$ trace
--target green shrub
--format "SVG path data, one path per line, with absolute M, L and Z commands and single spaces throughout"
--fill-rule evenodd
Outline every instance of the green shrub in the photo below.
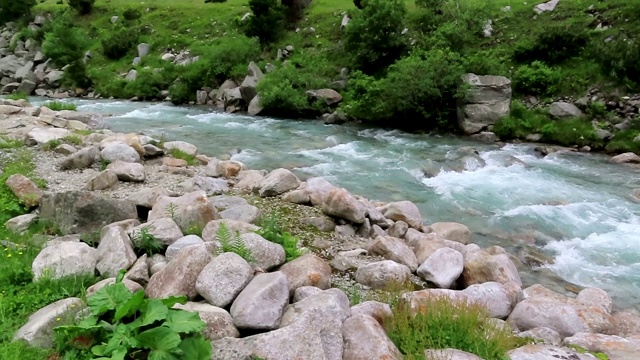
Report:
M 81 15 L 86 15 L 91 13 L 93 9 L 93 6 L 95 2 L 95 0 L 67 0 L 70 7 L 74 9 Z
M 462 57 L 463 65 L 465 73 L 472 73 L 478 75 L 500 75 L 510 77 L 508 66 L 507 67 L 508 62 L 503 55 L 491 50 L 481 50 Z
M 152 233 L 150 233 L 150 226 L 144 226 L 138 231 L 134 231 L 131 237 L 132 242 L 136 250 L 136 252 L 140 257 L 142 254 L 146 254 L 149 256 L 160 253 L 165 249 L 162 243 L 158 241 Z
M 20 140 L 8 138 L 1 136 L 0 137 L 0 149 L 12 149 L 22 147 L 24 144 L 24 142 Z
M 475 354 L 485 360 L 502 360 L 507 358 L 506 353 L 523 341 L 519 340 L 504 327 L 494 324 L 484 308 L 478 305 L 470 305 L 464 302 L 458 302 L 442 297 L 436 297 L 421 304 L 419 309 L 413 310 L 401 300 L 392 307 L 393 317 L 384 320 L 384 325 L 390 338 L 396 345 L 406 359 L 425 359 L 424 349 L 438 349 L 453 348 Z
M 572 146 L 576 145 L 581 146 L 589 146 L 595 149 L 603 148 L 604 142 L 596 134 L 592 124 L 590 121 L 583 119 L 568 119 L 570 120 L 555 121 L 547 123 L 539 130 L 542 135 L 542 141 L 557 144 L 564 146 Z
M 557 90 L 557 86 L 560 80 L 558 72 L 539 61 L 535 61 L 530 65 L 520 66 L 515 72 L 513 80 L 516 92 L 523 94 L 550 96 L 554 94 Z
M 169 151 L 169 154 L 173 157 L 177 159 L 185 160 L 186 161 L 188 165 L 196 165 L 197 161 L 194 155 L 185 152 L 179 149 L 175 148 Z
M 609 153 L 616 153 L 633 152 L 640 155 L 640 142 L 634 141 L 640 134 L 640 129 L 631 129 L 627 130 L 621 131 L 615 134 L 610 141 L 606 146 L 605 150 Z
M 352 58 L 355 65 L 365 73 L 373 73 L 386 66 L 399 58 L 405 48 L 404 42 L 401 33 L 403 29 L 406 8 L 403 0 L 363 0 L 363 9 L 356 13 L 346 29 L 345 34 L 345 48 Z
M 32 7 L 36 5 L 36 0 L 22 0 L 18 1 L 14 0 L 0 0 L 0 23 L 4 24 L 4 23 L 20 19 L 26 19 L 31 15 L 31 11 Z
M 12 154 L 12 156 L 0 158 L 0 166 L 3 170 L 3 174 L 0 175 L 0 224 L 4 224 L 8 220 L 16 216 L 25 214 L 29 209 L 21 203 L 10 188 L 6 185 L 6 181 L 11 175 L 20 174 L 32 179 L 39 186 L 44 186 L 44 181 L 34 177 L 34 170 L 35 166 L 32 159 L 33 154 L 29 151 L 25 149 L 16 149 Z M 8 145 L 16 145 L 9 142 Z
M 42 150 L 45 151 L 51 151 L 53 150 L 62 144 L 62 141 L 58 139 L 52 139 L 43 144 L 42 145 Z
M 5 99 L 14 100 L 28 100 L 28 94 L 24 93 L 25 92 L 16 92 L 12 94 L 10 94 L 5 96 Z
M 286 256 L 286 262 L 291 261 L 302 255 L 298 247 L 299 239 L 294 236 L 290 233 L 284 230 L 280 224 L 282 220 L 276 216 L 272 216 L 260 222 L 261 229 L 257 233 L 269 241 L 279 244 L 284 248 Z
M 175 78 L 175 73 L 171 70 L 171 66 L 169 66 L 161 71 L 154 71 L 150 69 L 143 69 L 139 70 L 135 81 L 125 81 L 123 91 L 126 98 L 137 97 L 141 100 L 150 100 L 157 99 L 162 91 L 170 87 Z
M 60 67 L 68 66 L 65 71 L 64 76 L 64 81 L 73 85 L 86 88 L 90 85 L 90 81 L 86 73 L 86 68 L 83 60 L 85 52 L 88 48 L 90 44 L 90 40 L 87 34 L 80 27 L 74 26 L 70 17 L 66 15 L 62 15 L 55 20 L 51 31 L 45 35 L 45 39 L 42 46 L 42 50 L 45 55 L 51 59 L 53 63 Z
M 432 50 L 428 52 L 415 52 L 408 57 L 401 59 L 389 68 L 386 77 L 378 80 L 360 73 L 353 74 L 349 82 L 348 103 L 343 108 L 349 116 L 362 120 L 378 122 L 393 121 L 394 126 L 423 129 L 455 127 L 456 101 L 464 94 L 460 85 L 463 71 L 459 54 L 446 50 Z
M 195 100 L 196 91 L 200 89 L 207 84 L 211 83 L 208 77 L 210 68 L 206 61 L 199 60 L 193 63 L 181 67 L 180 76 L 169 89 L 171 100 L 173 104 L 183 104 Z
M 125 273 L 123 269 L 114 283 L 99 290 L 87 299 L 91 314 L 76 324 L 67 326 L 61 326 L 54 328 L 59 339 L 60 354 L 66 359 L 92 358 L 96 356 L 113 359 L 134 359 L 138 358 L 151 359 L 204 360 L 210 359 L 212 354 L 211 344 L 200 334 L 205 326 L 197 313 L 173 308 L 174 304 L 185 304 L 187 299 L 183 296 L 164 299 L 145 299 L 144 291 L 140 290 L 133 295 L 122 282 Z
M 604 117 L 607 113 L 607 111 L 606 104 L 600 101 L 594 101 L 589 104 L 589 105 L 587 110 L 588 114 L 595 118 L 600 117 Z
M 617 81 L 626 85 L 633 90 L 640 89 L 640 40 L 630 41 L 617 40 L 609 43 L 597 46 L 594 52 L 594 56 L 600 64 L 604 73 Z
M 142 14 L 139 9 L 129 8 L 122 13 L 124 19 L 130 21 L 135 20 L 141 18 Z
M 269 44 L 277 40 L 284 30 L 284 25 L 285 9 L 279 0 L 249 0 L 249 5 L 252 15 L 248 19 L 247 25 L 245 32 L 248 37 L 255 37 L 259 39 L 260 43 L 264 45 Z
M 539 132 L 543 126 L 551 121 L 546 113 L 542 109 L 530 110 L 520 101 L 514 100 L 511 104 L 510 116 L 506 118 L 498 120 L 494 126 L 492 131 L 502 139 L 507 140 L 520 138 L 524 138 L 528 135 Z
M 63 111 L 61 110 L 75 111 L 77 110 L 77 106 L 75 104 L 71 103 L 64 102 L 58 101 L 49 101 L 42 105 L 54 111 Z
M 138 40 L 138 35 L 137 31 L 130 29 L 121 29 L 109 35 L 106 38 L 101 40 L 101 44 L 103 49 L 103 54 L 109 59 L 114 60 L 118 60 L 123 57 L 135 47 Z
M 260 53 L 260 49 L 259 45 L 255 39 L 242 36 L 237 36 L 233 37 L 226 37 L 221 39 L 202 51 L 201 60 L 207 64 L 208 70 L 206 80 L 220 84 L 228 78 L 242 80 L 247 72 L 247 65 L 251 61 L 258 59 Z
M 221 222 L 216 233 L 216 240 L 220 242 L 220 246 L 217 250 L 218 254 L 229 252 L 232 252 L 238 255 L 244 259 L 248 262 L 252 262 L 255 261 L 252 253 L 250 249 L 246 247 L 244 241 L 238 232 L 233 233 L 228 227 L 226 223 Z
M 546 29 L 533 40 L 527 40 L 518 44 L 515 49 L 513 55 L 515 61 L 527 63 L 538 60 L 546 63 L 552 65 L 561 63 L 569 59 L 580 55 L 587 44 L 589 39 L 585 29 L 581 27 L 575 26 L 568 27 L 564 26 L 554 26 Z

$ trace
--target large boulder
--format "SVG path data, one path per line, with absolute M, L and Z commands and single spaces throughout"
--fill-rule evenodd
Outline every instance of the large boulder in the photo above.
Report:
M 115 277 L 121 269 L 128 270 L 134 264 L 137 259 L 130 239 L 125 230 L 119 227 L 111 227 L 101 239 L 97 249 L 98 255 L 98 262 L 96 267 L 102 276 Z
M 548 345 L 536 344 L 531 344 L 509 351 L 506 355 L 512 360 L 557 360 L 561 359 L 582 360 L 596 360 L 596 357 L 590 354 L 583 354 L 571 349 Z
M 495 318 L 504 319 L 510 314 L 514 304 L 512 304 L 508 291 L 504 285 L 496 282 L 487 282 L 485 283 L 472 285 L 461 291 L 468 296 L 469 300 L 484 307 L 488 311 L 489 315 Z
M 170 216 L 179 226 L 182 231 L 186 233 L 192 227 L 197 227 L 204 228 L 208 222 L 219 218 L 216 208 L 209 200 L 204 191 L 195 191 L 179 197 L 159 197 L 147 216 L 149 221 Z
M 365 301 L 351 307 L 351 313 L 353 317 L 359 314 L 364 314 L 373 317 L 379 324 L 384 326 L 385 321 L 393 317 L 393 313 L 389 304 L 384 303 L 377 301 Z
M 447 247 L 444 247 L 437 250 L 424 262 L 420 266 L 417 270 L 417 273 L 421 278 L 434 284 L 440 288 L 450 288 L 462 273 L 464 266 L 464 259 L 462 254 L 458 251 Z
M 342 101 L 343 97 L 336 91 L 332 89 L 318 89 L 316 90 L 308 90 L 306 93 L 308 97 L 314 100 L 323 101 L 326 105 L 330 106 L 338 103 Z
M 272 269 L 284 263 L 286 259 L 285 249 L 281 245 L 268 241 L 258 234 L 252 233 L 245 233 L 240 235 L 240 236 L 246 247 L 251 253 L 254 259 L 253 263 L 261 269 L 267 271 Z
M 60 140 L 72 134 L 69 130 L 65 129 L 57 128 L 35 128 L 28 132 L 26 142 L 27 145 L 41 145 L 53 140 Z
M 240 93 L 242 97 L 246 104 L 250 104 L 254 97 L 256 97 L 258 94 L 256 87 L 258 83 L 264 76 L 261 70 L 254 62 L 250 62 L 248 66 L 248 71 L 247 75 L 241 84 L 239 88 Z
M 299 187 L 301 182 L 292 172 L 286 169 L 281 168 L 273 171 L 266 176 L 261 183 L 258 192 L 261 197 L 265 197 L 276 196 Z
M 234 190 L 246 193 L 252 193 L 259 188 L 261 183 L 265 176 L 262 171 L 256 170 L 241 170 L 237 175 L 238 181 L 235 186 Z
M 470 243 L 471 237 L 471 233 L 468 227 L 462 224 L 453 222 L 440 222 L 429 225 L 430 230 L 435 233 L 442 238 L 448 240 L 459 242 L 466 245 Z
M 119 161 L 130 163 L 137 163 L 141 161 L 140 154 L 132 147 L 124 143 L 114 142 L 104 147 L 100 153 L 101 158 L 106 161 L 110 163 L 114 162 Z
M 54 328 L 58 326 L 69 325 L 74 323 L 77 315 L 87 307 L 82 300 L 78 298 L 66 298 L 53 303 L 39 310 L 30 316 L 27 323 L 18 330 L 13 339 L 26 341 L 31 346 L 42 348 L 50 348 L 54 346 L 55 333 Z
M 159 198 L 164 196 L 169 197 L 177 196 L 177 194 L 164 188 L 160 187 L 155 187 L 151 188 L 146 188 L 131 194 L 128 199 L 136 205 L 141 207 L 148 208 L 152 208 L 155 203 Z
M 51 242 L 37 255 L 32 264 L 32 271 L 34 275 L 34 281 L 42 277 L 49 277 L 56 279 L 68 276 L 89 275 L 93 275 L 98 261 L 98 257 L 97 250 L 83 242 L 67 241 Z
M 174 308 L 197 313 L 202 321 L 206 324 L 203 333 L 206 339 L 212 341 L 224 338 L 236 338 L 240 336 L 240 333 L 233 323 L 233 320 L 230 314 L 224 309 L 203 303 L 187 302 L 185 305 L 179 304 L 174 305 Z
M 196 146 L 187 142 L 181 141 L 171 141 L 163 143 L 164 149 L 168 150 L 169 152 L 174 151 L 179 151 L 189 156 L 195 157 L 198 153 L 198 150 Z
M 397 238 L 378 236 L 369 248 L 369 254 L 374 255 L 378 255 L 406 266 L 413 272 L 418 268 L 418 261 L 413 251 L 405 244 L 403 240 Z
M 96 191 L 109 189 L 117 185 L 119 181 L 116 173 L 110 170 L 105 170 L 90 178 L 89 180 L 84 186 L 83 190 L 92 191 Z
M 212 305 L 220 307 L 225 307 L 230 304 L 252 279 L 254 274 L 254 270 L 250 264 L 240 256 L 231 252 L 221 254 L 213 259 L 200 273 L 196 281 L 196 289 L 203 298 Z
M 16 233 L 22 233 L 27 231 L 31 225 L 32 225 L 36 222 L 38 218 L 38 214 L 25 214 L 12 218 L 5 223 L 5 228 L 10 231 Z
M 482 76 L 471 74 L 467 74 L 463 76 L 463 82 L 470 87 L 464 101 L 458 106 L 458 123 L 462 130 L 467 134 L 472 134 L 479 133 L 495 123 L 498 120 L 508 116 L 510 109 L 510 104 L 512 92 L 511 87 L 511 82 L 507 77 L 490 75 Z
M 411 275 L 411 270 L 406 266 L 390 260 L 383 260 L 385 261 L 376 262 L 365 265 L 358 268 L 355 274 L 355 278 L 356 282 L 370 287 L 374 289 L 386 289 L 408 281 Z
M 144 224 L 135 227 L 128 231 L 129 235 L 134 238 L 141 233 L 144 229 L 148 234 L 153 236 L 157 241 L 164 245 L 169 246 L 179 239 L 183 237 L 183 234 L 179 227 L 173 219 L 169 218 L 161 218 L 152 220 Z
M 63 170 L 78 169 L 83 169 L 91 166 L 99 155 L 99 151 L 98 147 L 87 147 L 69 155 L 62 160 L 59 167 Z
M 187 191 L 195 191 L 202 190 L 209 196 L 215 195 L 219 195 L 229 191 L 229 187 L 227 181 L 223 179 L 219 179 L 196 175 L 189 182 L 189 186 L 187 186 Z
M 513 281 L 522 287 L 522 283 L 517 269 L 507 254 L 502 254 L 492 255 L 484 251 L 480 250 L 466 254 L 464 269 L 462 275 L 462 282 L 465 287 L 470 285 L 493 281 L 504 284 Z
M 35 183 L 25 176 L 21 174 L 13 174 L 6 179 L 5 183 L 11 190 L 21 203 L 28 207 L 33 207 L 39 205 L 43 195 L 43 191 L 37 187 Z
M 564 339 L 563 344 L 565 346 L 578 346 L 592 352 L 603 353 L 608 356 L 608 360 L 618 360 L 637 359 L 640 354 L 640 339 L 627 339 L 622 337 L 610 335 L 587 333 L 579 333 Z
M 147 297 L 160 299 L 170 296 L 178 296 L 182 295 L 186 296 L 190 299 L 194 299 L 198 294 L 196 290 L 196 282 L 199 274 L 214 257 L 211 250 L 205 245 L 193 245 L 184 249 L 173 259 L 167 264 L 165 268 L 151 277 L 146 289 Z
M 400 352 L 394 343 L 390 340 L 382 326 L 371 316 L 364 314 L 360 314 L 349 317 L 343 324 L 344 350 L 343 360 L 365 360 L 378 359 L 399 360 L 403 358 Z
M 610 159 L 611 162 L 620 164 L 621 163 L 627 163 L 640 164 L 640 156 L 632 152 L 628 152 L 626 153 L 620 154 L 615 156 Z
M 389 219 L 395 221 L 403 221 L 413 228 L 419 230 L 423 227 L 422 216 L 417 206 L 413 203 L 409 201 L 401 201 L 389 203 L 387 207 L 384 212 L 384 216 Z
M 145 182 L 145 170 L 143 165 L 139 163 L 129 163 L 118 160 L 107 165 L 107 170 L 112 170 L 120 181 L 131 182 Z
M 335 314 L 343 321 L 347 319 L 351 314 L 349 300 L 344 292 L 336 288 L 332 288 L 305 298 L 297 302 L 286 307 L 282 316 L 279 328 L 285 327 L 301 319 L 307 314 L 315 312 L 329 312 Z
M 306 254 L 283 265 L 279 270 L 284 273 L 288 280 L 291 294 L 293 294 L 297 288 L 305 286 L 314 286 L 324 290 L 331 287 L 331 266 L 318 256 L 311 254 Z
M 286 276 L 280 272 L 257 274 L 237 297 L 230 308 L 230 312 L 234 320 L 234 324 L 240 329 L 269 330 L 273 330 L 278 328 L 285 307 L 288 303 L 289 299 L 289 288 Z
M 557 119 L 568 119 L 580 117 L 584 116 L 581 110 L 573 104 L 566 102 L 560 101 L 552 103 L 549 110 L 549 114 L 553 117 Z
M 538 327 L 525 331 L 521 332 L 516 336 L 523 338 L 528 338 L 536 340 L 537 343 L 541 343 L 549 345 L 559 346 L 562 342 L 562 338 L 558 332 L 552 329 L 545 327 Z
M 341 188 L 333 188 L 327 192 L 321 195 L 323 199 L 321 204 L 322 210 L 325 214 L 345 219 L 358 224 L 364 223 L 365 219 L 365 209 L 357 199 L 346 190 Z
M 256 207 L 252 205 L 240 205 L 231 207 L 225 210 L 220 212 L 220 217 L 223 219 L 227 219 L 245 222 L 246 223 L 255 223 L 259 219 L 260 215 L 260 210 Z
M 108 224 L 129 219 L 136 219 L 138 216 L 135 205 L 129 201 L 102 196 L 94 192 L 80 191 L 68 191 L 57 193 L 45 193 L 42 200 L 40 210 L 40 215 L 41 219 L 50 221 L 56 224 L 63 235 L 77 233 L 88 233 L 99 229 Z
M 228 219 L 212 220 L 206 225 L 202 232 L 202 237 L 205 242 L 216 241 L 217 233 L 220 227 L 220 224 L 224 223 L 228 230 L 234 233 L 252 233 L 257 231 L 261 228 L 255 225 L 241 221 Z
M 125 275 L 124 279 L 133 281 L 143 286 L 147 286 L 149 279 L 149 266 L 147 262 L 147 253 L 138 258 Z

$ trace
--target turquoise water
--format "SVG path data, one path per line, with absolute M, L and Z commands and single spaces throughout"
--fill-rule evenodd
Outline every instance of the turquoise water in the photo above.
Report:
M 563 153 L 540 158 L 535 155 L 532 145 L 522 144 L 499 147 L 452 136 L 443 137 L 350 126 L 325 125 L 317 121 L 302 121 L 252 117 L 217 113 L 207 108 L 175 107 L 169 104 L 73 100 L 84 111 L 97 111 L 115 114 L 105 122 L 107 127 L 119 132 L 143 132 L 153 136 L 192 142 L 206 155 L 217 156 L 227 154 L 255 169 L 290 168 L 302 177 L 322 176 L 354 193 L 382 201 L 409 199 L 419 206 L 427 224 L 438 221 L 454 221 L 466 224 L 474 233 L 474 241 L 484 246 L 497 244 L 511 249 L 523 242 L 533 243 L 556 260 L 549 268 L 566 280 L 585 286 L 597 286 L 609 291 L 620 306 L 640 308 L 640 204 L 632 200 L 631 191 L 640 187 L 640 170 L 608 163 L 607 157 L 595 154 Z M 474 147 L 480 155 L 465 158 L 460 155 L 461 147 Z M 426 165 L 435 170 L 436 176 L 426 177 L 422 170 Z

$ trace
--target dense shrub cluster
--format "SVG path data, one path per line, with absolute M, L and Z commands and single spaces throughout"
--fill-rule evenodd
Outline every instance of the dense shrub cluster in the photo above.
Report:
M 55 20 L 51 31 L 45 35 L 45 39 L 42 46 L 42 50 L 45 55 L 51 59 L 53 63 L 60 67 L 68 66 L 65 71 L 65 83 L 72 85 L 86 88 L 90 85 L 90 81 L 86 73 L 86 67 L 83 60 L 85 52 L 88 48 L 90 44 L 90 40 L 86 33 L 80 28 L 73 25 L 72 20 L 66 16 L 61 16 Z
M 123 57 L 136 46 L 138 39 L 138 34 L 136 30 L 132 29 L 119 29 L 112 33 L 111 33 L 105 38 L 100 41 L 103 49 L 103 53 L 108 59 L 117 60 Z
M 86 15 L 91 13 L 92 12 L 95 1 L 96 0 L 67 0 L 70 7 L 74 9 L 81 15 Z
M 557 85 L 561 79 L 556 71 L 539 61 L 535 61 L 530 65 L 520 66 L 515 73 L 513 79 L 514 88 L 519 94 L 551 96 L 556 93 Z
M 628 86 L 634 89 L 640 89 L 640 39 L 634 40 L 619 40 L 597 47 L 596 54 L 605 74 L 624 83 Z
M 539 60 L 551 65 L 561 63 L 566 60 L 580 55 L 587 44 L 589 39 L 585 30 L 577 27 L 554 27 L 545 29 L 536 38 L 536 39 L 530 42 L 522 42 L 516 48 L 513 55 L 514 59 L 519 62 L 529 62 L 533 60 Z
M 35 0 L 22 0 L 18 1 L 14 0 L 0 0 L 0 23 L 4 24 L 6 22 L 12 21 L 30 16 L 32 7 L 35 6 L 36 2 Z
M 281 5 L 280 0 L 249 0 L 249 6 L 252 14 L 249 18 L 245 32 L 248 37 L 255 37 L 259 39 L 260 43 L 264 45 L 269 44 L 277 40 L 284 30 L 285 8 Z

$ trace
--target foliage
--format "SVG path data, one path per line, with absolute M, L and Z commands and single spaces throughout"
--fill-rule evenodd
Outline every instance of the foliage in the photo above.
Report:
M 266 45 L 272 43 L 277 40 L 284 30 L 284 25 L 285 9 L 281 4 L 279 0 L 249 0 L 249 5 L 252 15 L 248 18 L 245 32 L 248 37 L 257 37 L 262 45 Z
M 25 19 L 30 16 L 32 7 L 36 5 L 36 0 L 22 0 L 18 1 L 12 0 L 0 0 L 0 23 L 4 24 L 4 23 L 20 19 Z
M 551 96 L 553 94 L 557 92 L 557 86 L 560 81 L 560 76 L 556 71 L 539 61 L 535 61 L 530 65 L 520 66 L 514 75 L 514 87 L 517 92 L 521 94 L 525 94 Z
M 542 141 L 566 146 L 571 146 L 575 145 L 582 146 L 589 146 L 595 149 L 602 148 L 603 146 L 603 141 L 597 135 L 590 121 L 585 119 L 571 119 L 567 120 L 557 121 L 547 123 L 539 130 L 542 135 Z
M 174 203 L 170 203 L 166 206 L 165 211 L 165 215 L 170 218 L 176 222 L 180 221 L 179 220 L 180 215 L 178 213 L 178 206 Z
M 595 56 L 600 64 L 604 73 L 617 81 L 622 83 L 634 90 L 640 89 L 640 39 L 623 41 L 619 40 L 613 41 L 608 44 L 600 45 L 595 52 Z
M 456 100 L 463 95 L 460 86 L 463 71 L 459 55 L 447 50 L 432 50 L 428 52 L 416 52 L 400 60 L 390 67 L 386 77 L 378 80 L 360 73 L 354 74 L 350 80 L 347 106 L 343 109 L 349 116 L 367 121 L 382 122 L 393 120 L 395 126 L 423 129 L 445 128 L 454 124 L 453 118 L 455 114 Z
M 96 0 L 67 0 L 70 7 L 74 9 L 81 15 L 86 15 L 91 13 L 92 12 L 95 1 Z
M 245 36 L 238 36 L 234 37 L 221 39 L 205 49 L 202 50 L 201 60 L 207 64 L 207 72 L 205 77 L 209 82 L 221 84 L 227 78 L 242 80 L 247 72 L 247 65 L 250 61 L 255 60 L 259 57 L 260 53 L 257 41 L 253 38 L 249 38 Z
M 296 56 L 288 63 L 267 74 L 263 80 L 259 82 L 257 88 L 260 95 L 261 104 L 264 108 L 264 112 L 280 116 L 289 116 L 294 117 L 315 114 L 327 109 L 325 104 L 321 102 L 311 102 L 306 94 L 307 90 L 325 88 L 329 85 L 325 79 L 338 72 L 331 65 L 325 57 Z
M 70 135 L 66 137 L 61 139 L 53 139 L 47 142 L 42 145 L 42 150 L 47 151 L 51 151 L 55 149 L 63 143 L 73 145 L 81 145 L 82 143 L 82 139 L 76 135 Z
M 43 105 L 54 111 L 63 111 L 61 110 L 75 111 L 77 110 L 77 106 L 73 103 L 57 101 L 50 101 L 43 104 Z
M 352 58 L 356 67 L 366 73 L 374 73 L 397 59 L 402 53 L 405 47 L 401 34 L 406 13 L 406 8 L 403 0 L 363 0 L 363 9 L 358 12 L 351 21 L 345 32 L 345 48 Z
M 385 320 L 384 325 L 390 338 L 404 355 L 406 359 L 424 359 L 424 349 L 436 349 L 453 348 L 472 353 L 486 360 L 501 360 L 506 359 L 506 352 L 518 345 L 519 340 L 507 329 L 494 324 L 484 308 L 478 305 L 470 305 L 464 302 L 458 302 L 442 297 L 437 297 L 421 303 L 417 313 L 401 300 L 392 307 L 393 316 Z
M 182 104 L 190 101 L 195 100 L 196 90 L 198 90 L 207 83 L 208 77 L 209 65 L 204 61 L 197 61 L 182 67 L 180 76 L 176 82 L 169 88 L 169 93 L 173 104 Z
M 122 14 L 124 19 L 130 21 L 135 20 L 141 18 L 142 14 L 139 9 L 131 8 L 127 8 Z
M 12 100 L 28 100 L 28 94 L 27 94 L 23 92 L 16 92 L 12 94 L 10 94 L 5 96 L 5 99 Z
M 64 75 L 66 81 L 81 87 L 88 87 L 90 83 L 86 73 L 86 68 L 83 61 L 85 52 L 90 45 L 90 41 L 85 31 L 74 25 L 68 15 L 58 16 L 54 22 L 51 32 L 47 33 L 42 48 L 43 53 L 53 61 L 57 65 L 61 67 L 67 66 Z
M 171 156 L 177 159 L 181 159 L 186 161 L 188 165 L 194 165 L 198 162 L 197 161 L 194 155 L 185 152 L 179 149 L 175 148 L 174 148 L 169 151 L 169 152 Z
M 535 39 L 522 42 L 516 46 L 513 56 L 516 61 L 521 62 L 529 62 L 533 60 L 539 60 L 551 65 L 558 64 L 563 62 L 575 56 L 579 56 L 589 40 L 587 33 L 583 28 L 576 27 L 554 26 L 555 27 L 545 28 Z
M 272 215 L 272 216 L 261 221 L 261 228 L 257 233 L 267 240 L 280 245 L 284 248 L 287 262 L 293 260 L 302 255 L 302 254 L 298 247 L 299 239 L 287 231 L 285 231 L 281 225 L 282 220 L 278 216 Z
M 74 325 L 56 327 L 55 332 L 65 341 L 59 344 L 65 359 L 85 358 L 91 356 L 114 359 L 141 359 L 160 360 L 164 359 L 207 360 L 211 358 L 211 344 L 200 334 L 205 325 L 196 313 L 173 308 L 174 304 L 186 304 L 186 297 L 172 297 L 165 299 L 145 299 L 144 291 L 140 290 L 133 295 L 122 282 L 125 272 L 121 271 L 115 283 L 104 287 L 88 298 L 88 304 L 92 314 Z
M 509 117 L 497 121 L 493 128 L 493 132 L 502 139 L 507 140 L 519 138 L 524 138 L 528 135 L 538 132 L 542 127 L 550 121 L 547 116 L 548 115 L 539 110 L 529 110 L 521 101 L 513 101 L 511 104 L 511 111 Z
M 610 153 L 614 153 L 635 152 L 636 154 L 640 154 L 640 142 L 634 141 L 640 134 L 640 128 L 636 129 L 632 129 L 619 132 L 615 134 L 611 140 L 606 146 L 606 151 Z
M 3 174 L 0 175 L 0 224 L 4 224 L 8 220 L 16 216 L 25 214 L 28 210 L 18 199 L 13 193 L 11 189 L 6 185 L 6 181 L 11 175 L 20 174 L 32 179 L 38 185 L 43 186 L 45 182 L 34 177 L 34 164 L 32 160 L 32 153 L 25 149 L 18 149 L 11 152 L 3 150 L 0 154 L 0 166 L 3 170 Z
M 105 38 L 101 40 L 104 55 L 108 58 L 113 60 L 117 60 L 123 57 L 136 46 L 138 39 L 138 32 L 133 29 L 120 29 L 110 34 Z
M 218 229 L 216 233 L 216 240 L 220 242 L 220 246 L 217 250 L 219 254 L 221 253 L 232 252 L 238 255 L 244 259 L 248 262 L 252 262 L 255 261 L 252 253 L 250 249 L 246 247 L 244 241 L 238 232 L 233 233 L 229 228 L 226 223 L 220 222 Z
M 10 149 L 22 147 L 24 144 L 24 142 L 20 140 L 7 138 L 0 136 L 0 149 Z
M 144 226 L 138 231 L 133 231 L 131 238 L 132 242 L 136 250 L 137 255 L 140 256 L 145 253 L 149 256 L 160 253 L 164 250 L 163 244 L 157 240 L 155 236 L 150 232 L 150 226 Z

